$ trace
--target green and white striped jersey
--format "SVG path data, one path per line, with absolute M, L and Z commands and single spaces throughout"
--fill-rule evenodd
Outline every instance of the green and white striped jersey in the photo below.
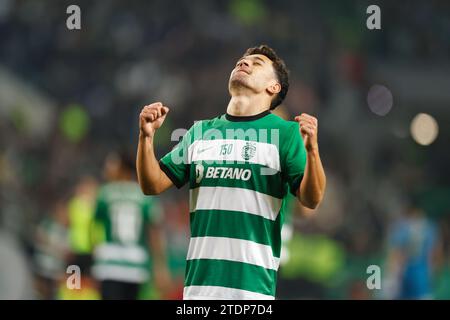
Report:
M 158 222 L 161 216 L 161 210 L 157 200 L 153 197 L 143 195 L 138 184 L 134 182 L 114 182 L 101 186 L 97 199 L 97 205 L 95 215 L 95 239 L 97 243 L 94 252 L 94 264 L 92 272 L 95 278 L 99 280 L 111 280 L 135 283 L 142 283 L 149 279 L 151 263 L 148 244 L 148 234 L 150 224 Z
M 184 299 L 274 299 L 281 247 L 281 233 L 286 203 L 285 198 L 289 191 L 294 195 L 300 184 L 306 163 L 306 151 L 296 122 L 286 121 L 267 111 L 258 115 L 247 117 L 237 117 L 226 114 L 213 119 L 196 122 L 174 149 L 160 160 L 160 166 L 178 188 L 189 182 L 190 206 L 190 221 L 191 237 L 188 252 L 185 278 Z

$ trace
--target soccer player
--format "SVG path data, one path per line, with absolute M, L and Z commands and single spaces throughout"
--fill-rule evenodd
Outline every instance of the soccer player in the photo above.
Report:
M 188 182 L 190 190 L 190 217 L 191 237 L 189 245 L 185 278 L 184 299 L 274 299 L 281 246 L 281 228 L 283 223 L 287 192 L 292 192 L 305 207 L 316 208 L 323 198 L 326 180 L 319 153 L 317 137 L 317 119 L 305 113 L 295 117 L 296 122 L 286 121 L 270 112 L 284 100 L 289 87 L 288 74 L 285 64 L 270 47 L 264 45 L 248 49 L 238 61 L 230 76 L 228 87 L 231 98 L 227 107 L 226 113 L 213 119 L 196 122 L 175 148 L 158 162 L 155 157 L 153 143 L 155 132 L 162 124 L 170 108 L 159 102 L 145 106 L 140 113 L 140 132 L 136 163 L 139 182 L 144 193 L 154 195 L 159 194 L 173 185 L 179 188 Z
M 92 240 L 97 244 L 94 251 L 94 258 L 93 275 L 100 283 L 102 299 L 111 300 L 134 300 L 138 298 L 141 287 L 150 277 L 152 264 L 154 276 L 151 280 L 163 294 L 168 289 L 169 277 L 166 265 L 164 242 L 161 226 L 161 210 L 157 200 L 153 197 L 147 197 L 143 195 L 138 185 L 134 180 L 135 167 L 133 158 L 124 154 L 110 154 L 107 158 L 105 164 L 105 175 L 108 182 L 100 188 L 97 201 Z

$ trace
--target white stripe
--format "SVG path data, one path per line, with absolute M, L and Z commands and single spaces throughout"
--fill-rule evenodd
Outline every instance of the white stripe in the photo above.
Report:
M 111 244 L 102 244 L 96 248 L 94 254 L 96 259 L 101 260 L 107 260 L 124 261 L 132 263 L 145 263 L 148 257 L 146 251 L 140 247 L 136 246 L 130 246 Z
M 280 172 L 280 161 L 278 148 L 273 144 L 265 143 L 261 142 L 230 139 L 218 139 L 216 140 L 196 140 L 189 146 L 188 153 L 188 162 L 191 163 L 195 161 L 208 161 L 221 163 L 225 164 L 227 161 L 233 163 L 243 162 L 247 161 L 243 158 L 242 153 L 245 146 L 249 143 L 255 146 L 255 150 L 253 156 L 246 162 L 250 163 L 263 165 Z M 221 146 L 225 144 L 233 145 L 230 154 L 221 155 Z
M 273 256 L 272 248 L 270 246 L 257 243 L 252 241 L 232 238 L 220 237 L 194 237 L 191 238 L 187 255 L 187 260 L 198 259 L 215 259 L 233 261 L 251 264 L 259 266 L 268 269 L 278 270 L 279 264 L 279 258 Z
M 183 297 L 184 300 L 275 300 L 274 296 L 266 295 L 260 293 L 244 290 L 239 289 L 216 286 L 188 286 L 184 288 Z
M 242 188 L 220 187 L 201 187 L 189 190 L 190 196 L 190 212 L 198 210 L 221 210 L 238 211 L 253 214 L 275 221 L 281 208 L 282 200 L 272 196 L 252 190 Z
M 138 268 L 133 267 L 129 267 L 117 265 L 97 264 L 92 267 L 92 273 L 94 277 L 98 280 L 113 280 L 134 283 L 141 283 L 147 281 L 149 277 L 149 272 Z

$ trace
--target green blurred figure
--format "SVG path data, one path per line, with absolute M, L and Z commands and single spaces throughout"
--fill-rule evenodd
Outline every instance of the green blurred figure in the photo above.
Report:
M 142 285 L 147 283 L 153 273 L 153 284 L 158 289 L 159 297 L 163 298 L 166 291 L 170 289 L 165 253 L 165 243 L 161 227 L 162 210 L 156 198 L 143 195 L 134 177 L 135 169 L 134 159 L 124 153 L 122 154 L 111 154 L 106 159 L 104 173 L 107 183 L 101 187 L 98 194 L 94 220 L 93 241 L 96 245 L 94 251 L 94 265 L 92 271 L 94 276 L 100 283 L 101 298 L 115 300 L 119 299 L 132 300 L 138 299 Z

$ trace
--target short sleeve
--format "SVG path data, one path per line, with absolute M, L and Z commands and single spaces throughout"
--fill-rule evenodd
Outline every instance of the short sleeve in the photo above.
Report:
M 186 133 L 178 144 L 171 151 L 161 158 L 159 162 L 161 169 L 169 178 L 177 188 L 181 188 L 189 179 L 189 168 L 190 170 L 188 152 L 191 141 L 193 128 L 192 126 L 191 129 Z
M 95 207 L 94 220 L 98 221 L 102 221 L 104 220 L 106 215 L 107 215 L 107 205 L 105 201 L 101 191 L 97 197 Z
M 101 191 L 97 197 L 94 215 L 92 222 L 90 226 L 90 235 L 91 245 L 95 246 L 101 243 L 105 242 L 106 236 L 105 228 L 105 224 L 107 213 L 107 204 L 104 199 Z
M 296 122 L 291 128 L 288 139 L 286 139 L 288 142 L 284 147 L 285 152 L 284 161 L 282 165 L 283 175 L 287 182 L 292 195 L 296 196 L 296 193 L 300 185 L 304 172 L 306 165 L 306 150 L 304 146 L 303 140 L 300 134 L 299 127 Z

